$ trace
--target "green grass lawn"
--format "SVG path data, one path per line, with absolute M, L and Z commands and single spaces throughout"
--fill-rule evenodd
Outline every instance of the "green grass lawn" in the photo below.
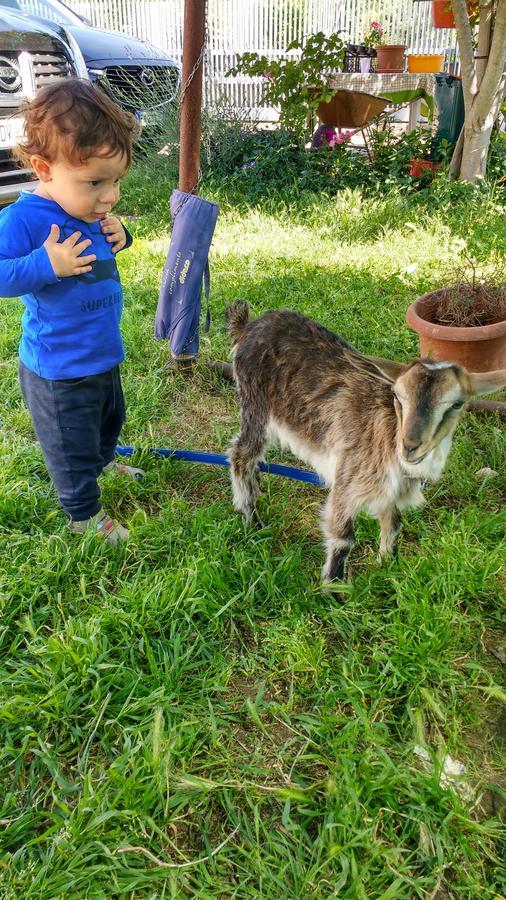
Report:
M 122 441 L 140 448 L 134 460 L 148 471 L 142 483 L 103 480 L 104 507 L 131 529 L 131 542 L 118 549 L 68 533 L 21 400 L 16 373 L 21 303 L 2 300 L 0 486 L 0 897 L 39 900 L 97 898 L 369 898 L 496 899 L 505 894 L 504 837 L 506 721 L 504 595 L 504 429 L 500 418 L 468 415 L 458 431 L 444 479 L 429 490 L 426 509 L 407 514 L 397 558 L 377 564 L 377 523 L 361 517 L 352 558 L 353 582 L 343 587 L 341 602 L 320 591 L 319 576 L 323 555 L 317 515 L 325 493 L 316 487 L 265 475 L 259 508 L 265 528 L 245 527 L 232 509 L 227 470 L 164 460 L 146 453 L 149 445 L 224 451 L 238 428 L 234 388 L 200 366 L 191 379 L 164 370 L 169 349 L 152 338 L 158 287 L 169 238 L 167 202 L 172 185 L 161 170 L 150 178 L 131 172 L 121 205 L 137 240 L 119 259 L 125 290 L 124 332 L 128 357 L 122 369 L 129 416 Z M 272 195 L 261 209 L 223 199 L 211 255 L 213 325 L 202 341 L 202 358 L 225 358 L 229 348 L 223 311 L 235 298 L 247 299 L 254 315 L 273 307 L 290 307 L 316 318 L 367 352 L 404 359 L 417 354 L 417 339 L 404 324 L 405 309 L 415 296 L 436 285 L 455 238 L 464 236 L 475 253 L 491 260 L 506 244 L 505 212 L 489 194 L 436 190 L 433 194 L 366 199 L 347 191 L 332 200 L 307 195 L 291 203 Z M 439 783 L 445 753 L 465 764 L 474 801 Z M 419 744 L 430 752 L 433 764 L 425 767 L 413 750 Z M 498 474 L 477 474 L 486 466 Z

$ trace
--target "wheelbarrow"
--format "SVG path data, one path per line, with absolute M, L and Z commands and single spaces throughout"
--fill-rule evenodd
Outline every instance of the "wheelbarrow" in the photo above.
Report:
M 317 116 L 321 123 L 333 127 L 358 130 L 367 125 L 384 111 L 390 101 L 385 98 L 363 92 L 339 89 L 330 101 L 320 103 L 317 109 Z
M 354 133 L 361 132 L 363 137 L 368 156 L 372 158 L 367 134 L 365 130 L 370 123 L 382 114 L 391 101 L 386 98 L 363 92 L 338 89 L 330 101 L 320 103 L 316 111 L 317 116 L 321 124 L 313 136 L 312 146 L 319 146 L 321 142 L 321 133 L 326 128 L 352 129 Z

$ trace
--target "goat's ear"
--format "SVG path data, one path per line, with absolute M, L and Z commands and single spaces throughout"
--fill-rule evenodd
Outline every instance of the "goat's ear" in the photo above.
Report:
M 403 374 L 407 369 L 406 365 L 395 361 L 373 356 L 366 356 L 366 358 L 376 366 L 390 381 L 395 382 L 399 376 Z
M 490 393 L 501 389 L 506 386 L 506 369 L 489 372 L 479 373 L 468 373 L 471 381 L 472 394 L 478 395 Z

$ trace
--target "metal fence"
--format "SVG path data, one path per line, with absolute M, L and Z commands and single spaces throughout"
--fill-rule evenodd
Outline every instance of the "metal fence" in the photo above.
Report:
M 346 41 L 359 44 L 372 19 L 385 25 L 391 41 L 406 44 L 409 52 L 428 53 L 450 51 L 455 47 L 455 30 L 433 29 L 431 21 L 431 4 L 417 0 L 207 0 L 207 27 L 204 90 L 204 104 L 206 108 L 227 107 L 239 112 L 258 113 L 262 85 L 261 80 L 244 76 L 226 77 L 226 72 L 236 62 L 238 55 L 247 51 L 260 53 L 272 58 L 281 56 L 289 42 L 321 30 L 328 34 L 339 30 Z M 121 31 L 147 40 L 168 51 L 169 55 L 180 62 L 182 54 L 183 0 L 67 0 L 67 5 L 90 20 L 97 28 Z

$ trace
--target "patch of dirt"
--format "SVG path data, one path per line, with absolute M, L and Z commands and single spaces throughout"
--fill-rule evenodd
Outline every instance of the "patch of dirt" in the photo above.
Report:
M 232 706 L 236 709 L 247 699 L 254 701 L 258 692 L 259 684 L 251 679 L 246 675 L 238 673 L 232 675 L 227 684 L 226 695 L 239 701 L 239 705 L 236 701 Z

